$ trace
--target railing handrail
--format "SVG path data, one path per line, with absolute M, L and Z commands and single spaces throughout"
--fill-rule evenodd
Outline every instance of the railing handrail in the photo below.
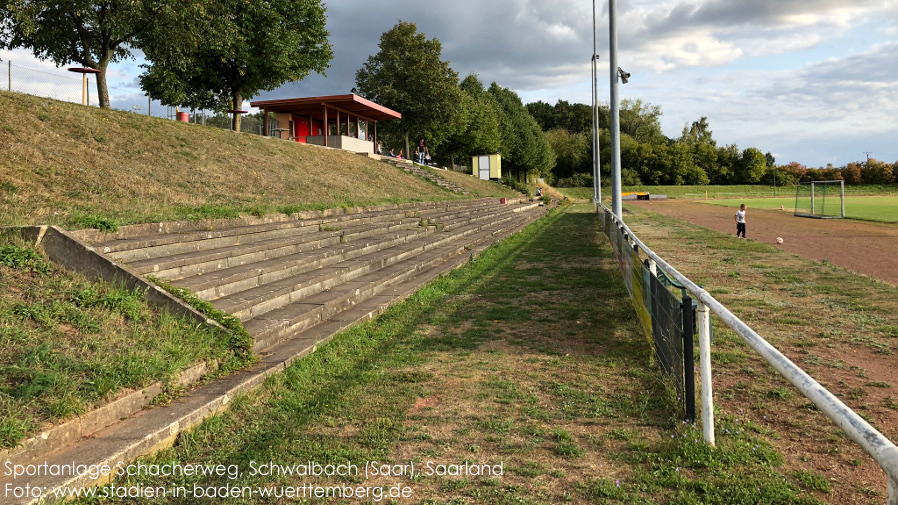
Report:
M 627 234 L 632 242 L 671 277 L 677 280 L 692 296 L 703 304 L 737 334 L 768 363 L 782 375 L 876 461 L 888 476 L 888 504 L 898 504 L 898 447 L 861 417 L 764 339 L 706 291 L 674 268 L 642 242 L 627 225 L 620 220 L 606 207 L 599 203 L 607 218 L 611 218 L 618 228 Z

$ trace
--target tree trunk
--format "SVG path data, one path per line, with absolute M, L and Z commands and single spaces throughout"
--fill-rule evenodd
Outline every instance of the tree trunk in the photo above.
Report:
M 239 90 L 233 91 L 233 110 L 236 111 L 241 109 L 243 99 L 242 94 Z M 239 132 L 241 131 L 241 114 L 234 111 L 232 122 L 232 130 Z
M 99 104 L 100 107 L 107 109 L 111 108 L 106 76 L 110 58 L 103 58 L 98 66 L 97 70 L 100 70 L 100 73 L 96 74 L 96 80 Z
M 406 154 L 405 158 L 408 159 L 413 159 L 413 155 L 410 151 L 409 138 L 409 133 L 407 130 L 405 133 L 405 154 Z
M 450 152 L 450 165 L 449 169 L 453 171 L 455 171 L 454 155 L 454 151 L 452 152 Z

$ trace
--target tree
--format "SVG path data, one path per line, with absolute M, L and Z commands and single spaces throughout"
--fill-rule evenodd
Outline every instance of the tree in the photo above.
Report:
M 748 184 L 758 183 L 767 171 L 767 159 L 763 153 L 756 148 L 747 148 L 741 152 L 734 167 L 735 183 Z
M 575 103 L 571 105 L 569 102 L 559 99 L 554 108 L 555 113 L 554 120 L 554 128 L 566 129 L 573 134 L 582 133 L 591 135 L 592 123 L 592 108 L 588 105 Z
M 541 101 L 526 104 L 527 110 L 545 132 L 555 129 L 564 129 L 572 134 L 583 133 L 592 136 L 592 109 L 590 105 L 576 103 L 572 104 L 564 100 L 559 100 L 554 106 Z M 600 105 L 599 118 L 606 124 L 602 125 L 607 129 L 607 121 L 608 107 Z
M 846 183 L 852 185 L 858 185 L 862 183 L 862 170 L 860 165 L 856 163 L 852 162 L 846 165 L 842 170 L 842 176 Z
M 864 184 L 889 184 L 894 182 L 894 176 L 892 166 L 886 163 L 870 157 L 866 162 L 862 163 L 861 168 L 861 177 Z
M 493 153 L 500 149 L 502 140 L 499 125 L 499 112 L 494 100 L 485 91 L 482 84 L 475 74 L 470 74 L 459 85 L 462 92 L 462 99 L 456 119 L 452 126 L 452 131 L 448 136 L 443 146 L 443 150 L 447 152 L 450 163 L 454 167 L 456 154 L 461 153 L 466 156 L 477 154 Z
M 131 48 L 138 46 L 140 37 L 157 26 L 175 24 L 187 19 L 197 19 L 204 15 L 205 2 L 186 2 L 175 0 L 133 0 L 129 1 L 103 0 L 67 0 L 60 2 L 41 0 L 4 0 L 0 6 L 0 28 L 3 34 L 0 47 L 11 48 L 23 47 L 31 49 L 34 56 L 42 60 L 50 59 L 60 66 L 74 63 L 99 71 L 96 78 L 100 107 L 109 108 L 110 102 L 107 84 L 107 70 L 110 63 L 120 61 L 131 56 Z M 181 32 L 175 31 L 169 35 L 168 44 L 178 44 Z
M 591 173 L 591 150 L 592 146 L 591 137 L 583 133 L 571 133 L 567 130 L 561 129 L 554 129 L 545 133 L 546 139 L 556 158 L 556 164 L 553 170 L 553 174 L 557 179 L 568 178 L 577 173 Z
M 689 127 L 684 126 L 683 132 L 679 141 L 684 141 L 691 144 L 707 144 L 712 146 L 716 146 L 716 142 L 713 140 L 711 131 L 706 117 L 702 116 L 698 121 L 694 121 Z
M 662 113 L 659 106 L 646 103 L 639 99 L 635 100 L 625 99 L 621 101 L 620 116 L 620 129 L 622 134 L 628 134 L 638 142 L 647 142 L 654 143 L 666 140 L 662 132 L 659 119 Z
M 424 138 L 432 148 L 438 146 L 448 138 L 457 119 L 462 93 L 458 85 L 458 74 L 449 67 L 449 63 L 441 60 L 441 42 L 435 38 L 428 40 L 424 33 L 418 33 L 415 23 L 401 21 L 381 36 L 378 53 L 369 57 L 363 67 L 357 71 L 355 92 L 368 99 L 395 110 L 403 115 L 402 119 L 390 121 L 382 127 L 384 132 L 396 138 L 404 138 L 406 153 L 409 148 L 409 134 Z
M 540 126 L 543 131 L 547 132 L 556 128 L 555 117 L 555 109 L 551 104 L 541 101 L 526 104 L 527 110 L 534 118 Z
M 688 146 L 692 151 L 692 160 L 696 167 L 702 171 L 712 184 L 731 184 L 729 168 L 721 168 L 718 158 L 719 151 L 714 140 L 706 117 L 703 117 L 688 126 L 684 126 L 681 136 L 677 142 Z
M 737 165 L 740 161 L 741 154 L 737 145 L 733 144 L 717 147 L 717 163 L 713 171 L 708 173 L 711 183 L 724 185 L 735 184 L 736 182 L 735 174 Z
M 323 74 L 333 56 L 326 28 L 326 9 L 320 0 L 227 0 L 216 3 L 221 14 L 208 19 L 204 27 L 206 31 L 226 34 L 219 43 L 177 47 L 158 43 L 148 44 L 146 54 L 151 63 L 140 79 L 142 87 L 151 95 L 166 104 L 218 110 L 240 109 L 245 99 L 276 88 L 286 82 L 302 80 L 313 71 Z M 240 131 L 240 115 L 234 114 L 232 129 Z
M 493 82 L 487 92 L 495 99 L 502 117 L 500 117 L 500 127 L 502 134 L 502 145 L 503 167 L 508 166 L 510 172 L 516 172 L 519 178 L 522 174 L 526 176 L 539 176 L 548 174 L 551 169 L 555 164 L 555 157 L 540 127 L 524 106 L 519 96 L 512 90 L 504 88 Z

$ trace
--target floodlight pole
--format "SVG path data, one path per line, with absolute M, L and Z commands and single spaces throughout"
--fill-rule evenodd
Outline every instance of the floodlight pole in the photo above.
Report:
M 593 200 L 597 209 L 601 202 L 600 158 L 599 141 L 599 134 L 600 130 L 599 126 L 597 88 L 597 73 L 598 58 L 596 40 L 596 11 L 595 0 L 593 0 L 593 52 L 591 60 L 591 80 L 593 115 L 593 186 L 594 191 Z
M 612 213 L 622 222 L 621 169 L 620 136 L 618 74 L 617 49 L 616 4 L 616 0 L 609 0 L 609 27 L 610 49 L 609 53 L 610 79 L 610 108 L 611 112 L 610 117 L 612 180 Z

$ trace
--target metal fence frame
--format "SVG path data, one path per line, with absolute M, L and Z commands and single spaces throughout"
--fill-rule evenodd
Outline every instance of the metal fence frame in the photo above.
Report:
M 663 269 L 667 275 L 683 285 L 687 291 L 697 302 L 697 322 L 699 333 L 703 440 L 711 446 L 715 445 L 712 386 L 711 375 L 711 351 L 710 313 L 714 314 L 788 381 L 875 460 L 887 476 L 887 505 L 898 505 L 898 447 L 759 335 L 707 292 L 678 271 L 639 240 L 633 232 L 606 207 L 598 201 L 594 201 L 598 215 L 603 221 L 603 229 L 608 229 L 603 220 L 611 219 L 618 232 L 625 236 L 633 248 L 644 253 L 652 263 Z

